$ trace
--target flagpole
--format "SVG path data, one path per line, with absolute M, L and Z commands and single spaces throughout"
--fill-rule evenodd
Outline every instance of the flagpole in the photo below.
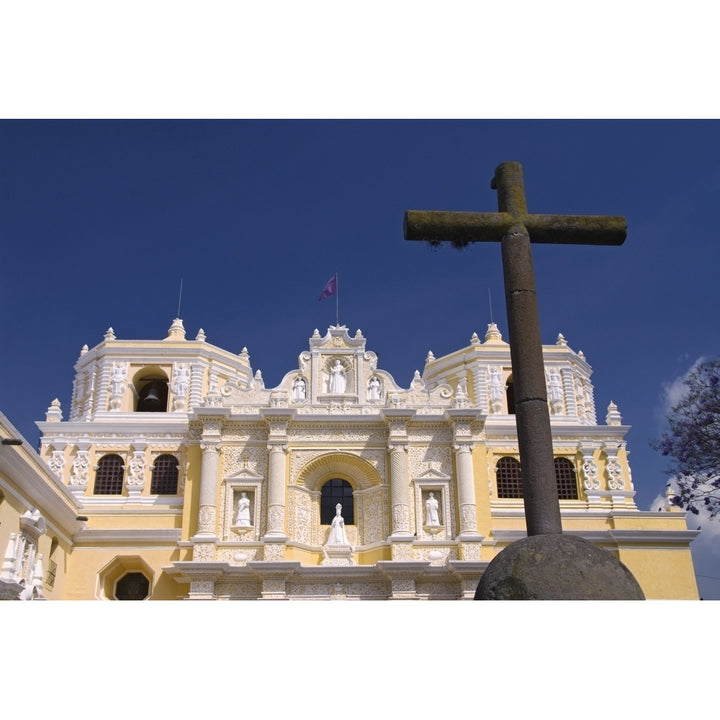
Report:
M 335 275 L 336 293 L 336 326 L 339 326 L 339 287 L 338 274 L 337 271 Z

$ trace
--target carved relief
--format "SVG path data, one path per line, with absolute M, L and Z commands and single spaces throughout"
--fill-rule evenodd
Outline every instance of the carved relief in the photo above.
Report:
M 250 546 L 244 545 L 241 550 L 237 547 L 233 548 L 220 548 L 217 552 L 217 560 L 221 562 L 227 562 L 232 565 L 237 565 L 244 566 L 248 562 L 253 560 L 260 559 L 261 548 L 254 546 Z
M 284 532 L 284 510 L 283 506 L 278 505 L 274 505 L 269 508 L 268 515 L 269 532 Z
M 193 547 L 193 561 L 202 562 L 210 562 L 214 560 L 214 552 L 215 546 L 211 543 L 196 543 Z
M 397 504 L 392 507 L 393 523 L 393 531 L 405 531 L 409 530 L 409 507 L 405 504 Z
M 466 531 L 472 531 L 476 530 L 476 506 L 472 504 L 463 504 L 460 509 L 461 519 L 461 530 Z
M 488 367 L 488 381 L 487 385 L 488 389 L 489 401 L 491 413 L 502 413 L 505 393 L 504 384 L 502 380 L 502 367 Z
M 70 481 L 70 485 L 81 487 L 87 486 L 88 480 L 89 460 L 87 451 L 79 450 L 73 462 L 72 471 Z
M 48 461 L 48 465 L 50 469 L 58 478 L 62 479 L 65 465 L 65 460 L 63 450 L 54 450 L 51 457 Z
M 358 496 L 359 504 L 360 527 L 358 528 L 361 534 L 360 541 L 361 544 L 369 544 L 382 541 L 388 536 L 388 530 L 385 519 L 386 517 L 383 488 L 379 487 L 372 491 Z
M 311 496 L 306 492 L 300 489 L 296 486 L 288 490 L 288 536 L 292 539 L 300 543 L 309 544 L 318 544 L 313 535 L 312 521 L 313 513 L 313 505 Z
M 606 471 L 608 478 L 608 487 L 612 490 L 622 490 L 624 487 L 624 482 L 622 476 L 622 469 L 617 458 L 612 456 L 607 458 Z
M 188 363 L 174 363 L 173 378 L 171 389 L 174 396 L 173 401 L 173 411 L 182 411 L 187 409 L 186 403 L 189 386 L 190 371 Z
M 478 542 L 460 542 L 458 550 L 460 560 L 473 561 L 481 561 L 481 544 Z
M 225 476 L 232 476 L 244 471 L 253 473 L 259 475 L 263 475 L 263 472 L 267 465 L 267 452 L 266 447 L 248 446 L 225 446 L 222 455 L 222 474 Z
M 213 506 L 206 505 L 200 507 L 198 516 L 199 530 L 214 532 L 215 528 L 216 508 Z
M 264 560 L 269 561 L 280 561 L 284 560 L 285 550 L 285 545 L 282 543 L 266 543 L 264 546 Z M 271 580 L 263 579 L 263 589 L 268 590 L 267 584 L 270 583 L 273 588 L 278 588 L 280 592 L 284 592 L 284 579 Z
M 412 544 L 405 542 L 393 542 L 391 545 L 391 550 L 392 560 L 397 561 L 407 561 L 412 560 Z
M 127 487 L 143 488 L 145 480 L 144 473 L 146 464 L 143 451 L 135 451 L 129 463 L 128 476 L 126 481 Z
M 598 490 L 600 487 L 600 482 L 598 476 L 598 469 L 595 461 L 591 458 L 586 458 L 583 462 L 582 467 L 583 485 L 586 490 Z
M 112 366 L 111 375 L 109 386 L 110 390 L 110 410 L 116 410 L 120 409 L 122 402 L 122 398 L 126 388 L 126 383 L 128 368 L 127 363 L 117 362 L 113 362 Z
M 552 414 L 557 415 L 562 414 L 564 410 L 563 403 L 563 392 L 562 381 L 558 369 L 552 369 L 548 371 L 546 378 L 547 380 L 547 387 L 548 401 Z

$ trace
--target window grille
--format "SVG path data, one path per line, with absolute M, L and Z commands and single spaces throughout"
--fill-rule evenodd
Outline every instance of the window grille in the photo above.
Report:
M 523 498 L 521 469 L 519 461 L 511 457 L 503 457 L 498 460 L 496 467 L 496 478 L 498 498 Z
M 100 459 L 96 473 L 94 488 L 94 494 L 117 495 L 122 494 L 123 485 L 124 467 L 122 458 L 118 455 L 113 454 L 104 456 Z
M 162 454 L 154 461 L 151 482 L 150 494 L 157 494 L 172 495 L 177 494 L 178 476 L 178 462 L 177 458 L 169 454 Z
M 554 461 L 558 495 L 559 499 L 565 499 L 578 500 L 578 495 L 576 473 L 572 462 L 566 458 L 556 457 Z

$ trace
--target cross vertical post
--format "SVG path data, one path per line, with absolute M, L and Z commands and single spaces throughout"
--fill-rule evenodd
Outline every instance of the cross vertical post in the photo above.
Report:
M 562 534 L 562 527 L 555 475 L 552 439 L 531 247 L 531 242 L 615 245 L 623 244 L 626 236 L 626 222 L 624 217 L 550 215 L 528 214 L 521 165 L 516 162 L 504 162 L 497 167 L 491 185 L 498 195 L 498 213 L 484 213 L 435 211 L 406 211 L 404 221 L 405 240 L 423 240 L 435 244 L 447 240 L 457 247 L 464 247 L 468 242 L 499 241 L 501 245 L 515 401 L 516 423 L 522 475 L 527 535 Z

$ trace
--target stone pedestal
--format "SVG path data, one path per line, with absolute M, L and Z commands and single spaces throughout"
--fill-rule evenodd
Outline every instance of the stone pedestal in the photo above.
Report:
M 323 547 L 323 559 L 320 565 L 329 566 L 349 566 L 354 565 L 353 556 L 353 551 L 351 545 L 328 545 Z
M 474 600 L 645 600 L 644 595 L 638 583 L 627 568 L 610 553 L 579 537 L 563 534 L 543 534 L 531 536 L 516 542 L 504 549 L 488 566 L 476 589 Z

